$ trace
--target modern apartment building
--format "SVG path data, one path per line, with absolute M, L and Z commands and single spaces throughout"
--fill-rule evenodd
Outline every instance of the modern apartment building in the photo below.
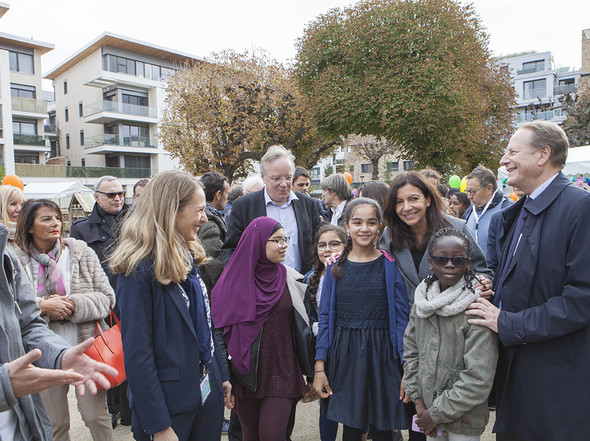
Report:
M 513 81 L 513 86 L 517 96 L 517 124 L 535 119 L 548 120 L 560 123 L 566 118 L 559 106 L 558 97 L 564 94 L 577 91 L 582 70 L 573 70 L 568 67 L 553 68 L 551 52 L 543 52 L 541 53 L 528 53 L 502 58 L 501 62 L 507 65 L 511 70 Z
M 47 102 L 44 98 L 42 89 L 41 56 L 55 48 L 52 44 L 0 32 L 0 162 L 4 167 L 4 171 L 9 174 L 14 174 L 20 164 L 43 164 L 51 149 L 50 138 L 56 133 L 50 126 L 48 119 Z M 0 2 L 0 18 L 8 11 L 10 5 Z
M 95 167 L 101 170 L 100 175 L 111 174 L 121 178 L 123 184 L 129 184 L 164 170 L 178 168 L 178 164 L 162 146 L 158 138 L 158 124 L 165 106 L 165 86 L 167 78 L 177 69 L 203 60 L 174 50 L 106 32 L 48 72 L 44 78 L 53 80 L 55 92 L 55 112 L 59 135 L 60 154 L 67 167 L 83 167 L 90 175 Z

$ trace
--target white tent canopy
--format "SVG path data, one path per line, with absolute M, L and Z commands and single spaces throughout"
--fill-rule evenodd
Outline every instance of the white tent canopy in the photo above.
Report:
M 562 171 L 566 176 L 576 176 L 581 174 L 590 176 L 590 145 L 586 146 L 569 148 L 568 156 L 565 167 Z M 508 174 L 505 167 L 503 166 L 498 169 L 498 177 L 500 181 L 508 176 Z
M 75 193 L 93 193 L 93 190 L 78 182 L 63 182 L 59 183 L 30 183 L 25 186 L 24 192 L 28 199 L 35 198 L 49 198 L 51 199 L 62 198 L 73 195 Z

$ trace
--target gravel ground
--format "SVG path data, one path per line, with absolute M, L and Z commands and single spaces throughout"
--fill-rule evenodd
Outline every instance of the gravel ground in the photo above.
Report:
M 319 441 L 318 421 L 319 407 L 316 403 L 299 403 L 297 410 L 297 416 L 292 441 Z M 71 387 L 69 398 L 71 419 L 71 428 L 70 433 L 72 441 L 86 441 L 91 439 L 90 433 L 82 421 L 76 407 L 75 396 Z M 134 441 L 129 427 L 119 425 L 114 432 L 114 437 L 116 441 Z M 490 422 L 481 438 L 481 441 L 491 441 L 495 440 L 495 436 L 491 434 L 491 430 L 495 416 L 493 411 L 490 416 Z M 223 435 L 220 440 L 226 441 L 227 437 Z M 404 433 L 404 439 L 407 440 L 407 433 Z M 228 410 L 225 414 L 229 414 Z

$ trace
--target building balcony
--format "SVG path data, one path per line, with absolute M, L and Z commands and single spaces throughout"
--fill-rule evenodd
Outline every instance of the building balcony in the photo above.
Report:
M 44 125 L 44 133 L 47 135 L 53 136 L 57 135 L 57 126 L 55 125 L 46 125 L 48 124 Z
M 142 168 L 124 168 L 102 167 L 85 167 L 77 166 L 55 165 L 23 164 L 15 164 L 15 171 L 18 176 L 23 177 L 71 178 L 97 178 L 108 175 L 114 176 L 118 178 L 131 178 L 135 179 L 150 178 L 158 172 L 158 169 Z
M 546 88 L 539 88 L 535 89 L 530 89 L 524 90 L 524 94 L 523 98 L 524 100 L 528 100 L 547 97 L 547 93 Z
M 50 147 L 48 144 L 48 142 L 44 136 L 36 135 L 13 134 L 13 141 L 15 150 L 29 151 L 40 152 L 46 152 L 50 151 Z
M 534 114 L 530 113 L 524 114 L 517 114 L 517 123 L 521 123 L 536 120 L 551 120 L 558 119 L 565 116 L 561 108 L 553 110 L 539 111 Z
M 12 97 L 12 114 L 18 116 L 32 117 L 39 118 L 47 118 L 47 102 L 43 100 L 27 98 Z
M 566 94 L 573 93 L 577 92 L 578 88 L 578 84 L 570 84 L 566 85 L 556 86 L 554 89 L 554 95 L 561 95 Z
M 516 71 L 517 75 L 524 75 L 533 73 L 542 72 L 546 70 L 544 66 L 540 66 L 536 67 L 530 67 L 519 70 Z
M 85 122 L 102 124 L 120 120 L 149 123 L 157 123 L 157 116 L 156 109 L 148 106 L 143 106 L 103 100 L 103 101 L 85 106 L 84 111 Z
M 129 137 L 113 134 L 105 134 L 92 137 L 85 138 L 85 153 L 93 154 L 116 153 L 138 153 L 157 154 L 157 139 L 146 137 Z

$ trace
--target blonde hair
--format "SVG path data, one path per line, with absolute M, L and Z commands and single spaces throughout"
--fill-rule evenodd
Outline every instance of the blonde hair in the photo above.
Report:
M 7 208 L 11 203 L 16 202 L 22 204 L 25 202 L 26 198 L 24 192 L 20 189 L 11 185 L 2 185 L 0 188 L 0 222 L 6 226 L 9 226 L 12 221 L 9 219 Z
M 153 260 L 154 274 L 159 283 L 166 285 L 172 282 L 177 283 L 185 279 L 191 268 L 193 262 L 198 265 L 205 261 L 206 256 L 199 240 L 187 242 L 177 231 L 175 227 L 177 213 L 189 203 L 196 191 L 203 192 L 203 200 L 205 199 L 202 187 L 196 179 L 188 173 L 175 170 L 158 173 L 145 187 L 132 212 L 123 222 L 119 243 L 110 257 L 109 264 L 113 273 L 131 275 L 138 265 L 147 258 Z

